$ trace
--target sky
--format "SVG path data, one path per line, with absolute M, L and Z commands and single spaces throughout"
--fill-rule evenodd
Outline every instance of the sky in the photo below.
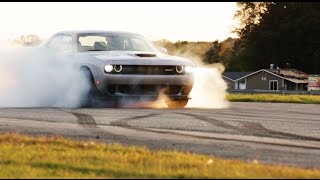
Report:
M 184 2 L 97 2 L 76 3 L 70 2 L 32 2 L 25 3 L 21 2 L 0 2 L 0 40 L 19 37 L 24 34 L 36 34 L 42 38 L 46 38 L 56 32 L 64 30 L 91 30 L 95 29 L 102 30 L 120 30 L 140 33 L 152 40 L 166 39 L 174 42 L 179 40 L 194 41 L 208 41 L 223 40 L 229 37 L 238 37 L 231 33 L 233 27 L 237 26 L 237 22 L 233 17 L 237 9 L 236 2 L 194 2 L 190 3 Z

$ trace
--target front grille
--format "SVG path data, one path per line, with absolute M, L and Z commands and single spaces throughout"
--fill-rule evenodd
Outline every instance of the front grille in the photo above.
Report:
M 180 74 L 176 72 L 176 66 L 159 66 L 141 65 L 122 65 L 122 69 L 121 72 L 117 72 L 113 71 L 113 74 L 125 74 L 142 75 L 175 75 Z M 182 72 L 181 74 L 183 74 Z
M 191 89 L 191 86 L 175 85 L 108 85 L 108 92 L 111 94 L 119 94 L 140 95 L 158 95 L 162 90 L 164 94 L 171 95 L 177 95 L 182 94 L 180 95 L 185 95 L 189 93 Z

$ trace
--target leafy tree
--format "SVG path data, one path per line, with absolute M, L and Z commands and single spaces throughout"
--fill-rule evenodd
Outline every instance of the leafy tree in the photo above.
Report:
M 239 39 L 235 42 L 233 52 L 228 70 L 240 70 L 244 71 L 251 70 L 255 70 L 269 67 L 269 64 L 274 64 L 282 68 L 295 68 L 310 73 L 320 73 L 320 38 L 318 34 L 320 27 L 320 3 L 316 2 L 243 2 L 237 3 L 240 8 L 235 17 L 239 19 L 241 23 L 239 27 L 234 31 L 239 35 Z
M 173 43 L 165 39 L 154 42 L 154 44 L 158 46 L 159 47 L 163 47 L 167 49 L 169 54 L 174 55 L 185 57 L 191 59 L 191 60 L 196 59 L 196 65 L 198 59 L 202 60 L 205 64 L 210 64 L 219 62 L 226 66 L 228 66 L 229 63 L 232 56 L 233 47 L 234 45 L 235 39 L 231 38 L 229 38 L 221 42 L 217 41 L 211 42 L 206 42 L 200 41 L 198 42 L 180 41 Z
M 40 44 L 41 43 L 41 39 L 36 35 L 32 34 L 26 34 L 28 35 L 23 35 L 19 37 L 21 38 L 14 39 L 11 43 L 20 45 L 25 46 L 36 46 Z
M 22 35 L 20 39 L 22 40 L 20 41 L 24 44 L 22 45 L 29 46 L 33 46 L 37 45 L 41 42 L 40 38 L 36 35 L 32 34 L 27 34 L 29 35 Z
M 204 54 L 204 62 L 208 64 L 210 64 L 218 62 L 221 60 L 219 53 L 221 50 L 221 43 L 217 42 L 219 41 L 214 41 L 212 44 L 211 48 Z

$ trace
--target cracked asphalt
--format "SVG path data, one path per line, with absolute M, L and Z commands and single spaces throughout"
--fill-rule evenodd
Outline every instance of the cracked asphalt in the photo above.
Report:
M 176 150 L 211 155 L 219 157 L 250 161 L 257 160 L 263 163 L 304 167 L 309 168 L 320 168 L 320 105 L 307 104 L 261 103 L 232 102 L 230 107 L 225 109 L 199 109 L 195 108 L 175 109 L 124 108 L 95 108 L 73 109 L 49 108 L 0 108 L 0 133 L 11 132 L 32 135 L 57 135 L 75 139 L 94 140 L 109 143 L 120 143 L 126 145 L 142 145 L 154 150 Z

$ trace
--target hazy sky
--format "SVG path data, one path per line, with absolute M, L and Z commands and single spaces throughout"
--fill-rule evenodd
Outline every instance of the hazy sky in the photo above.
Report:
M 41 2 L 43 3 L 0 2 L 0 38 L 3 39 L 18 37 L 23 34 L 36 34 L 44 38 L 58 31 L 64 30 L 85 29 L 120 30 L 137 32 L 145 35 L 151 39 L 156 40 L 164 38 L 173 41 L 181 40 L 196 41 L 206 41 L 223 40 L 229 37 L 236 37 L 231 31 L 236 22 L 233 17 L 237 7 L 235 2 L 206 2 L 193 3 L 147 2 L 135 2 L 131 3 L 127 2 L 108 2 L 102 3 L 95 2 L 77 3 L 73 3 Z

